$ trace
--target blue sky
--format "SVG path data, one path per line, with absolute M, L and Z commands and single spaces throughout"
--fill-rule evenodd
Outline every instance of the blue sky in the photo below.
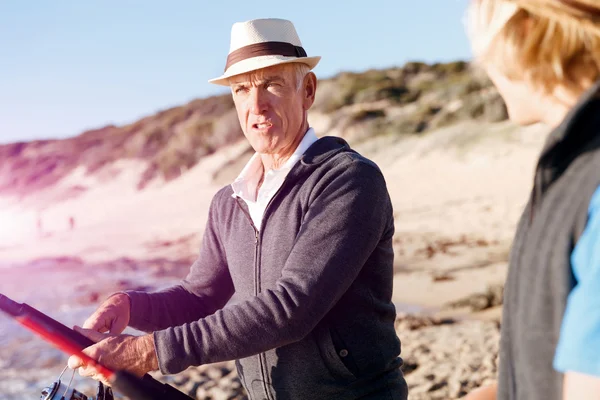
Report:
M 58 138 L 76 135 L 87 129 L 97 128 L 110 124 L 122 125 L 167 108 L 185 103 L 193 99 L 223 92 L 222 88 L 207 83 L 208 79 L 221 75 L 228 50 L 231 26 L 234 22 L 263 17 L 287 18 L 292 20 L 309 55 L 319 55 L 323 57 L 315 72 L 322 79 L 343 71 L 356 71 L 400 65 L 415 59 L 429 62 L 469 59 L 471 54 L 461 21 L 468 0 L 380 0 L 360 1 L 306 0 L 295 3 L 291 1 L 222 1 L 180 0 L 158 1 L 109 0 L 99 1 L 61 0 L 51 1 L 9 0 L 0 2 L 0 143 L 46 138 Z

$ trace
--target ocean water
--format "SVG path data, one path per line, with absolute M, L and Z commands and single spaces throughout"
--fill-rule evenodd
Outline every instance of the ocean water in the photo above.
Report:
M 161 269 L 156 268 L 157 262 L 147 262 L 119 261 L 97 265 L 87 265 L 76 259 L 63 259 L 59 260 L 44 260 L 20 265 L 0 266 L 0 292 L 18 302 L 27 304 L 45 313 L 68 327 L 82 324 L 105 298 L 116 291 L 133 287 L 143 287 L 151 290 L 169 286 L 176 283 L 185 272 L 184 268 L 174 274 L 155 273 Z M 68 356 L 55 348 L 4 314 L 0 312 L 0 400 L 11 400 L 39 399 L 42 389 L 56 380 L 67 364 Z M 82 377 L 75 373 L 72 386 L 89 396 L 95 396 L 97 384 L 94 380 Z M 62 378 L 68 382 L 73 371 L 68 368 Z M 129 329 L 125 333 L 139 333 Z M 115 398 L 123 398 L 116 394 Z
M 34 399 L 39 399 L 41 390 L 56 380 L 67 363 L 68 356 L 53 347 L 5 315 L 0 315 L 0 396 L 1 400 Z M 62 310 L 52 313 L 52 317 L 69 326 L 76 323 L 81 324 L 82 318 L 86 318 L 87 314 L 93 311 L 93 307 L 81 307 L 77 309 Z M 88 395 L 94 394 L 95 382 L 80 376 L 76 373 L 73 380 L 73 387 Z M 63 376 L 63 380 L 70 378 L 73 371 L 68 368 Z

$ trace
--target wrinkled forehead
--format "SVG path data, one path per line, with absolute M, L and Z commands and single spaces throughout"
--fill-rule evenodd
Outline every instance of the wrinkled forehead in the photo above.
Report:
M 279 81 L 286 82 L 290 80 L 292 68 L 289 64 L 284 64 L 265 68 L 263 68 L 244 74 L 234 76 L 229 78 L 230 87 L 237 84 L 244 84 L 268 81 Z

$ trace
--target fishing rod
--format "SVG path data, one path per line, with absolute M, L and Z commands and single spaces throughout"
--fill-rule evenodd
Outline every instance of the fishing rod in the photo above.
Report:
M 36 334 L 60 350 L 70 355 L 75 355 L 82 359 L 85 363 L 92 366 L 105 377 L 116 390 L 133 400 L 190 400 L 191 398 L 168 384 L 164 384 L 156 380 L 146 373 L 141 379 L 126 371 L 114 371 L 104 366 L 85 354 L 82 350 L 94 344 L 92 340 L 60 323 L 47 315 L 24 303 L 17 303 L 0 292 L 0 309 L 23 326 Z M 61 399 L 70 400 L 92 400 L 73 389 L 68 398 L 62 393 L 64 386 L 59 379 L 51 386 L 43 390 L 41 400 L 57 400 Z M 111 387 L 105 387 L 100 383 L 96 400 L 113 400 Z M 67 393 L 70 389 L 70 382 L 63 392 Z

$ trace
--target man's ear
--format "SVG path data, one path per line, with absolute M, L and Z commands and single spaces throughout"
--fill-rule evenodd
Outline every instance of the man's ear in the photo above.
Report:
M 304 109 L 307 110 L 312 106 L 315 100 L 317 85 L 317 79 L 315 74 L 311 71 L 307 73 L 304 79 L 303 86 L 303 95 Z

